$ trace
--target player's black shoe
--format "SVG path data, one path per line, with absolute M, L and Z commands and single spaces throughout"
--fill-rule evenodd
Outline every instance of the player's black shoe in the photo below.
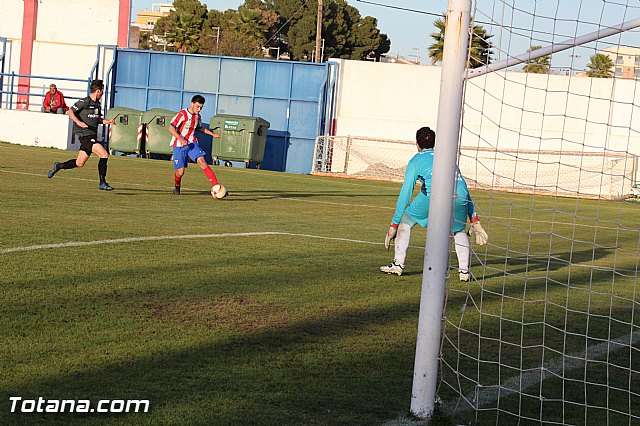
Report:
M 174 187 L 174 189 L 172 191 L 173 195 L 179 196 L 180 194 L 180 187 Z
M 98 187 L 100 190 L 111 191 L 114 189 L 114 188 L 107 183 L 105 182 L 101 182 Z
M 51 178 L 61 169 L 62 163 L 58 162 L 55 162 L 52 169 L 48 172 L 48 178 Z

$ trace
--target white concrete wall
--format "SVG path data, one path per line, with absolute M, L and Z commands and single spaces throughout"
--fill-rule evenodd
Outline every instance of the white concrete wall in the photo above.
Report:
M 87 82 L 91 69 L 96 60 L 98 44 L 105 45 L 117 45 L 119 0 L 40 0 L 38 7 L 38 16 L 36 38 L 34 42 L 31 75 L 84 79 L 83 83 L 49 79 L 31 79 L 31 93 L 45 94 L 50 83 L 55 83 L 66 97 L 77 98 L 86 96 Z M 0 0 L 0 36 L 9 39 L 5 73 L 19 73 L 23 15 L 23 0 Z M 44 97 L 31 96 L 29 110 L 39 111 Z M 111 54 L 101 59 L 102 72 L 111 62 Z M 2 107 L 8 108 L 8 97 L 4 95 Z M 9 78 L 5 77 L 5 90 L 9 82 Z M 76 102 L 72 99 L 66 103 L 69 105 Z M 15 106 L 16 97 L 12 100 Z M 104 79 L 104 73 L 99 76 Z
M 498 147 L 504 149 L 555 150 L 570 151 L 622 151 L 640 155 L 640 111 L 638 107 L 640 99 L 640 86 L 636 81 L 617 79 L 598 79 L 552 75 L 529 74 L 517 72 L 502 72 L 490 74 L 470 80 L 466 86 L 463 146 Z
M 36 112 L 0 109 L 0 141 L 23 145 L 47 147 L 77 151 L 80 146 L 74 141 L 72 141 L 72 123 L 67 115 L 47 114 Z
M 22 31 L 22 18 L 24 6 L 23 1 L 9 0 L 0 0 L 0 37 L 7 38 L 6 51 L 2 52 L 2 46 L 0 43 L 0 54 L 5 54 L 5 61 L 4 72 L 9 73 L 12 71 L 18 73 L 19 68 Z M 7 108 L 8 97 L 4 94 L 0 108 Z M 3 79 L 3 90 L 9 88 L 9 79 L 6 75 Z
M 533 149 L 573 151 L 593 151 L 612 150 L 627 151 L 640 156 L 640 84 L 632 80 L 608 79 L 531 74 L 516 72 L 499 72 L 471 79 L 466 87 L 463 146 L 497 147 L 501 149 Z M 356 136 L 413 141 L 417 128 L 426 125 L 436 129 L 441 67 L 435 67 L 339 60 L 340 72 L 336 102 L 336 136 Z
M 22 0 L 0 0 L 0 37 L 3 37 L 16 39 L 20 39 L 22 34 L 22 14 L 23 16 L 24 5 Z
M 440 81 L 440 68 L 388 63 L 378 63 L 363 61 L 331 60 L 339 64 L 338 92 L 336 110 L 336 135 L 367 136 L 386 139 L 414 140 L 416 130 L 425 125 L 435 128 L 438 104 Z

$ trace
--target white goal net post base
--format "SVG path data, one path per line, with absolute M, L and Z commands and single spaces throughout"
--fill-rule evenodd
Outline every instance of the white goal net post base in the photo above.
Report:
M 472 188 L 522 193 L 535 193 L 568 197 L 614 199 L 634 197 L 639 194 L 638 185 L 640 178 L 638 170 L 638 156 L 629 153 L 605 151 L 570 151 L 503 149 L 462 146 L 459 151 L 459 167 L 468 184 Z M 312 174 L 375 180 L 402 182 L 408 161 L 417 153 L 416 142 L 356 136 L 320 136 L 316 140 Z

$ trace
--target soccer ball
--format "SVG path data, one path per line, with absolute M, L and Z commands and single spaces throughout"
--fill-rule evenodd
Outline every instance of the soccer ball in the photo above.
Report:
M 227 196 L 227 191 L 225 187 L 222 185 L 218 184 L 214 186 L 213 186 L 211 190 L 211 194 L 214 198 L 219 199 L 221 199 Z

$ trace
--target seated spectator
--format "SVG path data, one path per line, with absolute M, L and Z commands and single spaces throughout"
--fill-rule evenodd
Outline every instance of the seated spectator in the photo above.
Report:
M 57 90 L 57 86 L 51 83 L 49 92 L 45 96 L 42 108 L 42 112 L 50 113 L 65 114 L 68 108 L 65 102 L 64 96 L 61 92 Z

